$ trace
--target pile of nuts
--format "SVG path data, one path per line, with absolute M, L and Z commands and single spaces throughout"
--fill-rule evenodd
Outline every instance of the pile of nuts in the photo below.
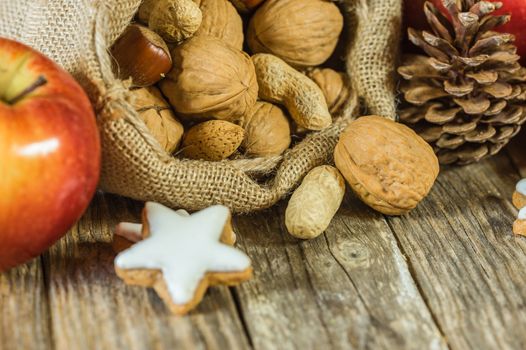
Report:
M 303 136 L 307 131 L 324 129 L 331 125 L 332 119 L 342 108 L 350 93 L 346 75 L 329 68 L 317 68 L 333 54 L 343 27 L 343 17 L 337 6 L 331 2 L 318 0 L 144 0 L 137 13 L 136 22 L 130 25 L 112 47 L 111 53 L 115 62 L 115 69 L 121 79 L 132 79 L 131 102 L 152 134 L 166 151 L 186 158 L 214 161 L 240 156 L 256 158 L 280 155 L 290 147 L 294 134 Z
M 364 116 L 350 123 L 342 133 L 334 151 L 334 158 L 337 169 L 330 166 L 321 166 L 314 169 L 306 175 L 302 183 L 294 192 L 288 204 L 285 214 L 285 223 L 289 232 L 296 237 L 304 239 L 316 238 L 326 230 L 341 204 L 345 193 L 345 179 L 357 197 L 373 209 L 387 215 L 403 215 L 415 208 L 429 193 L 439 173 L 439 165 L 438 160 L 431 146 L 412 130 L 406 126 L 381 116 Z
M 291 146 L 292 136 L 328 128 L 351 95 L 346 75 L 327 67 L 319 68 L 333 55 L 343 28 L 343 15 L 333 2 L 320 0 L 145 0 L 139 9 L 136 23 L 130 25 L 113 46 L 112 52 L 120 78 L 132 80 L 132 103 L 150 131 L 168 153 L 191 159 L 219 161 L 238 156 L 257 158 L 280 155 Z M 327 165 L 315 168 L 307 175 L 291 197 L 285 215 L 285 224 L 292 235 L 304 239 L 313 239 L 325 231 L 341 204 L 345 193 L 345 179 L 360 199 L 376 210 L 388 215 L 401 215 L 411 210 L 428 194 L 439 172 L 438 162 L 431 147 L 408 127 L 378 116 L 369 116 L 353 121 L 342 134 L 335 151 L 336 168 Z

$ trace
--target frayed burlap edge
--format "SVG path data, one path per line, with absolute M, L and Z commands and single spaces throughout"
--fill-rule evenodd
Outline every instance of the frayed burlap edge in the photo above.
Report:
M 137 0 L 56 0 L 48 2 L 35 2 L 30 0 L 0 1 L 0 34 L 19 40 L 45 53 L 71 72 L 87 91 L 96 108 L 103 146 L 102 176 L 100 186 L 103 190 L 140 200 L 156 201 L 172 207 L 193 210 L 220 203 L 228 206 L 235 212 L 244 213 L 269 207 L 291 192 L 311 169 L 319 165 L 332 162 L 332 153 L 340 133 L 356 114 L 358 94 L 370 112 L 394 118 L 394 81 L 392 77 L 400 28 L 401 0 L 342 0 L 336 1 L 347 16 L 351 39 L 351 49 L 346 61 L 354 92 L 343 113 L 329 129 L 310 135 L 283 156 L 261 159 L 239 159 L 220 162 L 208 162 L 177 159 L 165 153 L 149 132 L 129 103 L 128 84 L 115 78 L 108 49 L 131 21 L 141 1 Z M 270 180 L 261 184 L 252 179 L 252 174 L 265 174 Z
M 224 204 L 239 214 L 270 207 L 291 192 L 312 168 L 332 162 L 332 154 L 340 134 L 356 113 L 357 101 L 356 93 L 349 101 L 342 116 L 336 119 L 334 124 L 326 130 L 312 134 L 285 154 L 283 158 L 214 162 L 186 160 L 174 158 L 167 154 L 150 134 L 127 100 L 127 88 L 123 82 L 116 80 L 111 69 L 111 62 L 106 50 L 111 42 L 103 42 L 97 33 L 102 24 L 95 23 L 95 42 L 104 88 L 99 90 L 103 98 L 98 101 L 103 149 L 103 161 L 101 185 L 103 190 L 136 199 L 156 201 L 172 207 L 196 210 L 215 204 Z M 394 85 L 390 76 L 393 72 L 397 41 L 391 39 L 398 37 L 401 9 L 399 0 L 382 0 L 364 1 L 338 1 L 357 22 L 356 37 L 366 39 L 356 40 L 348 56 L 347 64 L 354 90 L 360 93 L 372 112 L 394 118 L 395 113 L 394 98 Z M 246 172 L 267 172 L 278 164 L 274 177 L 265 184 L 258 184 Z M 381 25 L 378 32 L 370 31 L 371 22 Z M 106 22 L 103 12 L 96 20 Z M 384 26 L 396 33 L 386 35 Z M 372 91 L 366 89 L 380 85 Z M 376 19 L 379 14 L 384 19 Z

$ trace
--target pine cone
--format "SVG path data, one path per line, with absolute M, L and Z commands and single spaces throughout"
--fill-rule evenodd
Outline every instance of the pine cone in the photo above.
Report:
M 404 80 L 401 86 L 405 101 L 400 112 L 400 120 L 411 126 L 428 142 L 432 145 L 442 164 L 467 164 L 497 153 L 520 129 L 521 124 L 526 120 L 526 69 L 520 66 L 513 35 L 494 32 L 494 28 L 510 21 L 510 15 L 496 16 L 491 13 L 502 7 L 502 3 L 476 0 L 442 0 L 450 16 L 446 17 L 430 2 L 425 3 L 424 10 L 432 32 L 408 29 L 409 39 L 427 54 L 404 56 L 402 66 L 397 70 Z

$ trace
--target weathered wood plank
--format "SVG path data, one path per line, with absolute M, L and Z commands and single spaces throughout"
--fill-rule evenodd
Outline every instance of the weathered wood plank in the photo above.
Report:
M 255 215 L 235 219 L 240 246 L 252 257 L 257 278 L 238 287 L 239 301 L 255 349 L 274 349 L 278 343 L 280 349 L 301 348 L 318 349 L 329 348 L 350 349 L 442 349 L 446 346 L 412 279 L 392 233 L 382 216 L 373 212 L 348 195 L 346 202 L 325 234 L 312 241 L 300 241 L 287 234 L 282 221 L 284 206 Z
M 519 176 L 505 154 L 476 165 L 445 170 L 431 194 L 414 212 L 402 218 L 388 218 L 390 229 L 385 220 L 348 195 L 345 204 L 324 236 L 309 242 L 298 241 L 286 234 L 282 219 L 284 206 L 263 213 L 235 219 L 241 246 L 253 258 L 257 278 L 232 291 L 236 296 L 255 349 L 280 348 L 442 348 L 463 349 L 526 348 L 526 335 L 522 330 L 526 324 L 526 238 L 511 235 L 511 225 L 516 213 L 508 199 Z M 138 287 L 126 287 L 113 273 L 112 261 L 114 254 L 109 244 L 112 227 L 120 220 L 139 220 L 140 204 L 114 197 L 99 194 L 88 212 L 78 225 L 45 256 L 46 275 L 49 285 L 50 314 L 39 260 L 0 275 L 0 349 L 59 348 L 138 349 L 161 348 L 248 348 L 249 341 L 239 320 L 230 292 L 227 288 L 213 288 L 195 313 L 180 319 L 170 315 L 154 292 Z M 398 244 L 409 260 L 409 270 Z M 418 282 L 415 287 L 410 271 Z
M 50 349 L 52 343 L 49 330 L 49 319 L 48 306 L 45 293 L 44 282 L 40 258 L 37 258 L 28 263 L 0 274 L 0 349 L 4 350 L 33 349 Z
M 510 143 L 507 149 L 514 163 L 522 177 L 526 179 L 526 128 L 524 128 L 519 135 L 516 136 Z
M 248 342 L 241 324 L 229 288 L 213 288 L 195 312 L 185 317 L 172 316 L 154 291 L 139 287 L 127 286 L 117 278 L 113 270 L 114 253 L 110 245 L 113 229 L 116 223 L 123 220 L 139 222 L 141 208 L 139 204 L 113 196 L 98 194 L 89 210 L 81 220 L 64 239 L 54 246 L 44 260 L 50 280 L 49 294 L 52 322 L 53 338 L 58 349 L 184 349 L 203 348 L 232 349 L 247 348 Z
M 506 155 L 501 155 L 472 166 L 444 169 L 430 196 L 412 213 L 402 218 L 389 218 L 390 223 L 413 270 L 421 291 L 448 341 L 452 349 L 526 349 L 526 315 L 525 311 L 526 289 L 526 238 L 512 235 L 511 229 L 516 213 L 509 200 L 514 186 L 519 177 Z

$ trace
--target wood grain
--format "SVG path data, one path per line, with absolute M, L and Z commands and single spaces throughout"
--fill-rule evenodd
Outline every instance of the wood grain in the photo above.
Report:
M 255 349 L 274 349 L 277 343 L 281 349 L 303 348 L 370 349 L 442 349 L 446 346 L 412 279 L 394 238 L 383 217 L 368 209 L 353 198 L 347 201 L 325 234 L 312 241 L 300 241 L 287 234 L 283 222 L 284 206 L 261 214 L 236 218 L 236 228 L 240 236 L 239 245 L 252 257 L 257 278 L 238 287 L 239 300 L 245 321 Z
M 52 329 L 57 349 L 184 349 L 202 348 L 223 349 L 243 349 L 249 345 L 238 317 L 232 297 L 227 287 L 212 289 L 195 312 L 186 317 L 172 316 L 154 291 L 139 287 L 126 286 L 115 274 L 113 268 L 114 253 L 110 245 L 113 227 L 121 220 L 139 222 L 141 206 L 136 203 L 113 196 L 104 196 L 99 194 L 86 214 L 64 239 L 54 246 L 44 260 L 49 278 L 49 297 L 52 316 Z
M 452 349 L 526 349 L 526 334 L 523 329 L 526 324 L 525 302 L 526 298 L 526 237 L 513 236 L 511 229 L 516 213 L 510 202 L 511 193 L 519 177 L 506 155 L 502 154 L 496 157 L 468 167 L 449 168 L 443 171 L 430 196 L 413 213 L 401 218 L 388 218 L 390 223 L 411 266 L 420 288 L 433 314 Z
M 51 347 L 52 342 L 49 332 L 49 317 L 40 258 L 36 258 L 32 261 L 9 271 L 0 274 L 0 350 L 19 350 L 46 349 Z
M 212 288 L 196 311 L 185 317 L 172 316 L 154 292 L 143 288 L 126 286 L 115 275 L 113 269 L 114 253 L 109 243 L 114 225 L 120 221 L 138 221 L 141 204 L 114 196 L 98 194 L 87 213 L 73 229 L 42 258 L 0 275 L 0 349 L 174 349 L 178 348 L 247 349 L 331 348 L 343 349 L 526 349 L 526 238 L 511 235 L 511 225 L 517 213 L 510 201 L 520 166 L 511 164 L 512 155 L 503 154 L 469 167 L 445 169 L 429 197 L 413 212 L 401 218 L 385 218 L 366 207 L 348 193 L 344 205 L 325 234 L 313 241 L 300 241 L 287 234 L 283 222 L 284 203 L 271 210 L 234 219 L 240 247 L 252 257 L 256 275 L 254 279 L 236 288 Z

